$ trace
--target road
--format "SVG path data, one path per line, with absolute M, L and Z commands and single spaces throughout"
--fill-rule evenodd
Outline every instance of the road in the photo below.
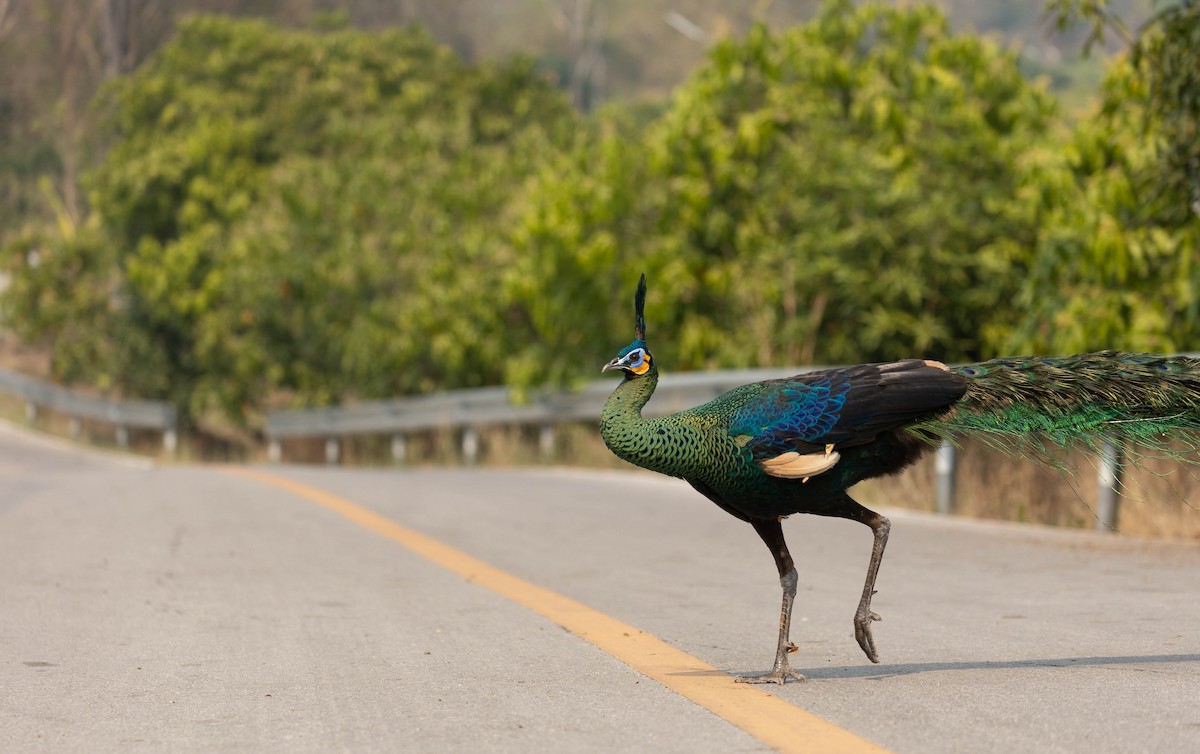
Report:
M 463 578 L 332 505 L 358 506 L 507 574 L 590 607 L 728 674 L 766 669 L 773 649 L 779 593 L 771 558 L 752 531 L 676 481 L 643 474 L 540 470 L 358 470 L 284 466 L 259 469 L 336 502 L 322 505 L 278 484 L 207 466 L 147 466 L 40 443 L 7 428 L 0 435 L 0 751 L 768 752 L 759 721 L 732 723 L 474 578 Z M 797 516 L 785 526 L 800 572 L 792 660 L 810 680 L 767 690 L 785 711 L 802 710 L 893 752 L 1200 752 L 1200 547 L 888 511 L 894 525 L 875 600 L 882 665 L 867 662 L 852 638 L 851 621 L 869 551 L 869 531 L 856 524 Z M 696 672 L 720 694 L 751 689 L 714 672 Z

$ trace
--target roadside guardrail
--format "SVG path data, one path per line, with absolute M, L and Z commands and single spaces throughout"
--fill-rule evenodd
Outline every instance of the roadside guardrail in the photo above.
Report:
M 42 408 L 61 412 L 69 417 L 72 437 L 78 436 L 82 419 L 113 424 L 117 446 L 128 448 L 130 427 L 157 430 L 161 432 L 164 452 L 174 454 L 178 443 L 176 411 L 174 407 L 164 402 L 139 400 L 112 400 L 81 393 L 53 383 L 6 369 L 0 369 L 0 391 L 22 398 L 26 404 L 26 417 L 32 423 Z

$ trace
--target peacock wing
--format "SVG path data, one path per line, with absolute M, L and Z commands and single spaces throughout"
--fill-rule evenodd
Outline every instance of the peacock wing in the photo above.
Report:
M 870 364 L 813 372 L 761 383 L 762 387 L 733 413 L 729 426 L 730 434 L 749 438 L 744 441 L 766 473 L 777 476 L 805 478 L 829 469 L 836 461 L 835 450 L 871 443 L 879 434 L 943 412 L 961 398 L 966 389 L 966 380 L 935 361 L 906 360 L 881 364 Z

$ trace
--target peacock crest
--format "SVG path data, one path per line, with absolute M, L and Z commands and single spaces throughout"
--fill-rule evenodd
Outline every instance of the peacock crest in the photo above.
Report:
M 635 332 L 633 342 L 621 350 L 615 358 L 602 367 L 602 372 L 613 370 L 624 370 L 628 376 L 642 376 L 648 373 L 652 364 L 652 356 L 648 350 L 645 338 L 646 332 L 644 313 L 647 288 L 645 275 L 643 273 L 640 278 L 635 296 Z

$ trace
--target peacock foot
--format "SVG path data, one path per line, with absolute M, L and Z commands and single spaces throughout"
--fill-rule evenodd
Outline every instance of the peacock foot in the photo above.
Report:
M 880 662 L 871 630 L 871 622 L 882 620 L 881 616 L 869 610 L 860 610 L 854 618 L 855 636 L 857 642 L 870 661 L 874 663 Z
M 735 682 L 740 683 L 761 684 L 770 683 L 774 683 L 782 685 L 790 679 L 800 682 L 806 681 L 806 677 L 800 673 L 787 667 L 781 667 L 765 673 L 735 677 Z
M 775 668 L 766 672 L 760 672 L 747 676 L 739 676 L 732 681 L 739 683 L 771 683 L 786 684 L 789 677 L 794 681 L 804 681 L 809 680 L 787 666 L 787 658 L 781 663 L 775 663 Z M 788 645 L 789 652 L 796 645 Z

